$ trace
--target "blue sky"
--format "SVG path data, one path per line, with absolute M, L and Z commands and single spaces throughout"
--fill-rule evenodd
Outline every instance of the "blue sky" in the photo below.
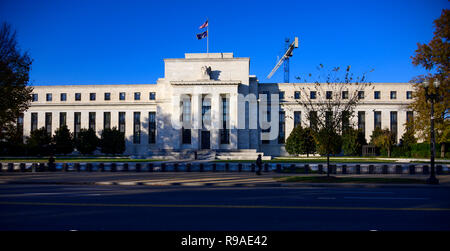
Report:
M 282 68 L 268 81 L 266 77 L 276 63 L 277 57 L 283 53 L 285 38 L 299 36 L 300 44 L 290 61 L 291 83 L 296 76 L 305 76 L 309 73 L 316 73 L 316 67 L 323 63 L 327 68 L 351 65 L 356 76 L 374 69 L 368 76 L 370 82 L 406 82 L 415 76 L 426 72 L 421 68 L 412 66 L 410 58 L 417 47 L 417 42 L 428 43 L 433 36 L 433 21 L 440 16 L 442 9 L 450 7 L 449 0 L 393 0 L 328 1 L 323 0 L 307 1 L 252 1 L 248 0 L 210 1 L 195 0 L 187 1 L 134 1 L 34 0 L 0 0 L 0 22 L 7 21 L 17 30 L 19 43 L 22 49 L 28 51 L 34 60 L 31 73 L 32 85 L 77 84 L 150 84 L 164 76 L 163 58 L 183 58 L 185 53 L 206 52 L 206 39 L 197 40 L 195 34 L 200 32 L 198 28 L 208 16 L 210 37 L 209 44 L 210 52 L 233 52 L 236 57 L 250 57 L 250 74 L 255 75 L 263 82 L 283 82 Z

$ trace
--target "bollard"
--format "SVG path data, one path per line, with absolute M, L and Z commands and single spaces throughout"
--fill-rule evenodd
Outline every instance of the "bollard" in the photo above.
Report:
M 415 165 L 410 165 L 409 168 L 409 173 L 410 175 L 414 175 L 415 173 Z
M 186 171 L 189 172 L 191 172 L 191 163 L 187 163 L 186 167 Z
M 31 169 L 33 173 L 37 171 L 38 166 L 37 163 L 32 163 L 31 168 Z
M 306 174 L 310 173 L 310 169 L 309 164 L 305 164 L 304 167 L 304 173 Z
M 147 163 L 147 166 L 148 172 L 153 172 L 154 171 L 153 168 L 153 163 Z
M 225 163 L 225 171 L 228 172 L 229 170 L 229 163 L 227 163 L 229 162 Z
M 205 164 L 201 163 L 199 165 L 199 171 L 202 172 L 204 171 L 204 165 Z
M 347 174 L 347 167 L 344 163 L 344 165 L 342 165 L 342 174 Z
M 25 163 L 20 163 L 19 166 L 21 172 L 26 172 L 26 167 Z
M 238 163 L 238 172 L 242 172 L 242 163 Z
M 174 163 L 173 168 L 174 168 L 174 172 L 178 172 L 178 163 Z
M 357 174 L 361 174 L 361 167 L 358 163 L 355 167 L 356 171 L 355 169 L 356 173 Z
M 103 163 L 99 163 L 98 171 L 103 172 L 105 171 L 105 164 Z
M 401 165 L 396 165 L 395 168 L 395 173 L 398 174 L 402 174 L 403 173 L 403 169 Z
M 255 172 L 255 163 L 252 163 L 251 166 L 251 172 Z
M 337 165 L 330 165 L 332 175 L 333 174 L 337 174 Z
M 429 166 L 427 165 L 423 165 L 422 170 L 422 174 L 426 175 L 429 174 Z
M 217 168 L 217 167 L 216 163 L 214 163 L 212 164 L 213 172 L 216 172 Z
M 264 172 L 269 172 L 269 165 L 270 164 L 266 163 L 264 165 Z
M 117 170 L 117 164 L 113 162 L 113 163 L 110 164 L 110 171 L 112 172 L 116 172 Z
M 382 168 L 382 174 L 388 174 L 388 166 L 387 165 L 383 165 Z
M 296 168 L 295 164 L 291 164 L 289 168 L 289 172 L 293 172 L 291 173 L 295 172 L 295 168 Z
M 88 172 L 92 172 L 93 170 L 93 164 L 91 163 L 87 163 L 86 166 L 86 168 Z
M 437 165 L 436 168 L 436 174 L 439 175 L 443 174 L 443 169 L 442 165 Z
M 140 172 L 141 170 L 141 163 L 136 163 L 135 167 L 135 171 L 137 172 Z
M 14 172 L 14 163 L 8 163 L 8 166 L 7 171 L 10 172 Z
M 162 163 L 161 166 L 161 172 L 166 172 L 166 163 Z
M 322 174 L 323 172 L 323 165 L 321 164 L 318 165 L 318 170 L 319 174 Z
M 0 162 L 0 172 L 2 172 L 3 166 L 2 162 L 1 164 Z
M 45 170 L 45 164 L 43 163 L 39 163 L 38 170 L 38 172 L 44 172 Z
M 374 174 L 374 168 L 375 170 L 374 166 L 375 165 L 369 165 L 369 174 Z
M 124 162 L 122 171 L 124 172 L 128 172 L 129 170 L 129 164 L 127 163 L 125 163 Z

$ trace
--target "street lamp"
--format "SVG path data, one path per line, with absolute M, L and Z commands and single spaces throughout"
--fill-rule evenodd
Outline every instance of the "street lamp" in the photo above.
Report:
M 435 102 L 439 102 L 440 98 L 438 92 L 439 85 L 439 81 L 436 78 L 433 84 L 435 88 L 434 92 L 433 92 L 429 90 L 430 85 L 428 80 L 424 81 L 423 85 L 425 90 L 425 94 L 426 100 L 431 102 L 431 112 L 430 127 L 431 133 L 430 137 L 431 143 L 431 160 L 430 158 L 431 165 L 431 169 L 430 176 L 426 181 L 427 184 L 439 184 L 439 180 L 436 178 L 435 171 L 435 142 L 434 121 L 434 104 Z

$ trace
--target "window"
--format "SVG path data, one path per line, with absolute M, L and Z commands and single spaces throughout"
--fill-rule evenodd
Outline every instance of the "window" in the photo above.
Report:
M 141 127 L 140 118 L 141 113 L 139 112 L 134 112 L 134 118 L 133 135 L 133 143 L 136 144 L 140 144 Z
M 414 118 L 413 111 L 407 111 L 406 117 L 407 121 L 407 123 L 413 122 L 414 120 Z
M 374 111 L 374 128 L 378 128 L 377 127 L 381 129 L 381 111 Z
M 91 129 L 95 131 L 96 129 L 96 112 L 89 112 L 89 129 Z
M 390 130 L 394 136 L 394 139 L 396 143 L 397 141 L 397 133 L 398 133 L 397 129 L 398 125 L 397 118 L 397 111 L 391 111 L 390 114 Z
M 107 101 L 111 100 L 111 93 L 107 92 L 108 93 L 104 93 L 104 100 Z
M 90 93 L 89 97 L 90 95 L 90 101 L 95 101 L 96 99 L 96 93 Z
M 227 97 L 222 97 L 222 129 L 220 129 L 221 140 L 221 144 L 229 144 L 230 142 L 230 136 L 229 138 L 230 133 L 229 126 L 228 127 L 229 119 L 229 99 L 228 101 Z
M 284 144 L 285 142 L 285 113 L 284 111 L 280 111 L 279 114 L 279 131 L 278 140 L 278 144 Z
M 412 91 L 407 91 L 406 94 L 406 99 L 412 99 Z
M 61 93 L 60 96 L 60 101 L 66 101 L 67 99 L 67 93 Z
M 331 111 L 326 111 L 325 114 L 325 125 L 328 129 L 329 128 L 332 126 L 333 116 L 333 112 Z
M 23 139 L 23 135 L 24 119 L 24 114 L 22 113 L 20 113 L 17 119 L 17 131 L 19 136 Z M 22 141 L 21 143 L 23 143 Z
M 150 92 L 149 95 L 149 100 L 155 100 L 156 98 L 156 93 L 154 92 Z
M 149 112 L 149 122 L 148 120 L 149 126 L 149 134 L 148 143 L 151 144 L 155 144 L 156 142 L 156 113 L 154 112 Z
M 342 91 L 342 99 L 348 99 L 349 98 L 348 91 Z
M 315 132 L 317 129 L 317 124 L 318 120 L 317 113 L 316 111 L 310 111 L 309 116 L 310 124 L 310 128 L 314 130 Z
M 282 91 L 280 92 L 279 93 L 279 99 L 282 100 L 285 98 L 285 93 L 286 92 Z
M 59 126 L 60 128 L 67 125 L 67 113 L 65 112 L 60 112 L 59 117 Z
M 395 91 L 391 91 L 390 94 L 390 99 L 396 99 L 397 95 L 396 96 L 397 92 Z
M 125 100 L 126 94 L 125 96 L 125 92 L 120 92 L 119 95 L 119 100 Z
M 75 93 L 75 101 L 81 101 L 81 93 Z
M 52 135 L 52 113 L 50 112 L 46 112 L 45 115 L 45 129 L 48 135 Z
M 38 100 L 38 94 L 32 94 L 32 102 L 37 102 Z
M 301 124 L 301 111 L 294 111 L 294 128 Z
M 342 114 L 342 131 L 344 131 L 350 128 L 350 115 L 349 111 L 343 111 Z
M 77 139 L 81 128 L 81 112 L 75 112 L 74 115 L 74 139 Z
M 51 93 L 47 93 L 46 96 L 46 101 L 52 101 L 52 94 Z
M 184 96 L 182 100 L 182 117 L 181 115 L 182 123 L 182 144 L 191 144 L 191 128 L 190 130 L 191 124 L 191 103 L 190 96 Z
M 294 94 L 294 98 L 296 99 L 300 99 L 300 91 L 295 91 Z
M 125 112 L 119 112 L 119 131 L 123 133 L 125 133 Z
M 380 99 L 380 91 L 374 91 L 374 99 Z
M 358 99 L 364 99 L 364 95 L 365 97 L 364 92 L 364 91 L 358 91 Z
M 316 91 L 311 91 L 310 94 L 310 99 L 316 99 Z
M 134 100 L 140 100 L 141 93 L 139 92 L 135 92 L 134 95 Z
M 38 120 L 38 113 L 31 113 L 31 131 L 37 130 Z
M 326 99 L 332 99 L 332 91 L 326 91 Z
M 103 128 L 106 129 L 110 129 L 111 127 L 111 113 L 109 112 L 104 112 Z
M 363 135 L 365 135 L 365 111 L 358 111 L 358 129 L 362 131 Z

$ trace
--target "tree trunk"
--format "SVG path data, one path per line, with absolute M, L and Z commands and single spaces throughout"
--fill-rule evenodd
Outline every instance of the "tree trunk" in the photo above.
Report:
M 445 143 L 443 143 L 445 142 L 441 143 L 441 152 L 440 156 L 441 158 L 445 158 Z
M 329 155 L 331 154 L 327 153 L 327 177 L 331 176 L 330 175 L 330 173 L 331 169 L 330 171 L 329 159 Z

